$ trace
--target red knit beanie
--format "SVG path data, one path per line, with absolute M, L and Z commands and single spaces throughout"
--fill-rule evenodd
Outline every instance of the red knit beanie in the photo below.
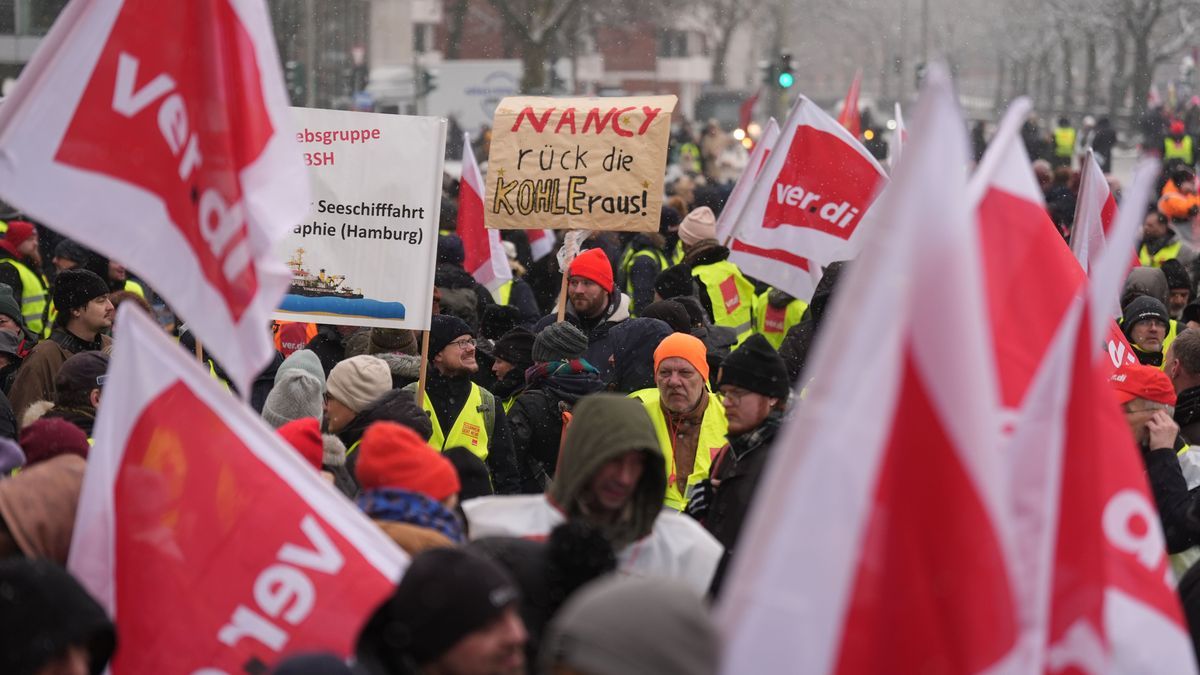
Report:
M 324 452 L 319 423 L 315 418 L 305 417 L 290 421 L 277 429 L 277 433 L 302 455 L 306 461 L 320 471 L 323 467 Z
M 16 249 L 33 235 L 35 231 L 34 225 L 28 221 L 18 220 L 8 221 L 8 227 L 7 232 L 4 236 L 4 240 L 10 243 L 13 248 Z
M 460 482 L 455 467 L 408 427 L 392 422 L 381 421 L 370 425 L 362 437 L 358 451 L 359 455 L 355 471 L 360 486 L 365 490 L 382 487 L 396 488 L 423 494 L 437 501 L 442 501 L 460 491 Z
M 21 430 L 18 441 L 26 456 L 26 468 L 63 454 L 73 454 L 87 459 L 89 447 L 86 433 L 76 425 L 63 419 L 45 417 L 30 424 Z
M 597 248 L 593 248 L 583 252 L 576 256 L 569 267 L 569 276 L 579 276 L 594 282 L 610 294 L 613 292 L 614 280 L 612 265 L 602 250 Z

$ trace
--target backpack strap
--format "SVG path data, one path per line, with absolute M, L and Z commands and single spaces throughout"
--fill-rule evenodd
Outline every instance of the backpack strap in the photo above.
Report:
M 487 434 L 490 440 L 494 435 L 496 412 L 496 400 L 494 395 L 487 389 L 478 385 L 473 385 L 479 388 L 481 399 L 481 403 L 479 410 L 484 416 Z

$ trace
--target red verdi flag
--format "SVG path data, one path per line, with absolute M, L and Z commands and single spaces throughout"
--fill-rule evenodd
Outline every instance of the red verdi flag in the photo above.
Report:
M 853 258 L 861 249 L 870 223 L 864 217 L 886 180 L 885 171 L 862 145 L 815 104 L 802 95 L 794 105 L 744 204 L 722 224 L 734 232 L 743 245 L 762 250 L 776 250 L 820 264 Z
M 843 106 L 837 121 L 850 132 L 857 139 L 861 134 L 861 116 L 859 108 L 859 99 L 862 76 L 862 70 L 858 69 L 843 102 Z
M 232 673 L 265 671 L 283 655 L 322 649 L 345 657 L 352 652 L 357 633 L 374 609 L 391 592 L 407 563 L 407 557 L 248 408 L 231 398 L 148 318 L 133 306 L 120 309 L 116 346 L 85 477 L 68 567 L 115 618 L 123 645 L 111 667 L 114 674 Z
M 242 391 L 273 355 L 268 320 L 287 287 L 289 275 L 273 251 L 273 246 L 308 210 L 307 177 L 289 129 L 287 102 L 265 3 L 260 0 L 198 0 L 194 2 L 161 2 L 150 0 L 74 1 L 65 9 L 0 112 L 0 197 L 73 239 L 129 266 L 153 286 L 190 325 Z

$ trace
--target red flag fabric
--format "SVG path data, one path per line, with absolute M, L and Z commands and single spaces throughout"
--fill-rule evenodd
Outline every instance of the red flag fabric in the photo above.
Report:
M 744 130 L 748 128 L 752 120 L 754 107 L 757 103 L 762 90 L 761 88 L 745 100 L 741 105 L 739 109 L 739 127 Z
M 464 246 L 464 267 L 477 281 L 495 294 L 504 283 L 512 279 L 512 273 L 497 230 L 485 228 L 483 199 L 484 191 L 482 176 L 475 159 L 468 134 L 464 134 L 462 176 L 459 185 L 459 205 L 456 230 Z
M 232 398 L 149 318 L 131 305 L 119 308 L 118 335 L 82 489 L 68 567 L 114 618 L 123 644 L 111 666 L 114 674 L 268 671 L 282 656 L 303 651 L 329 651 L 343 657 L 352 653 L 356 635 L 376 606 L 390 593 L 407 564 L 407 556 L 243 404 Z
M 1083 160 L 1080 179 L 1076 210 L 1071 232 L 1070 247 L 1084 272 L 1087 273 L 1093 260 L 1097 258 L 1105 248 L 1105 237 L 1111 228 L 1117 212 L 1117 205 L 1107 181 L 1092 151 L 1089 147 Z M 1136 254 L 1132 254 L 1133 266 L 1138 264 Z
M 859 99 L 862 76 L 862 70 L 858 69 L 844 100 L 842 108 L 838 118 L 838 123 L 848 130 L 853 137 L 857 139 L 861 136 L 861 116 L 859 108 Z
M 875 673 L 883 663 L 892 672 L 978 672 L 1002 664 L 1018 643 L 1018 619 L 1013 600 L 1009 545 L 999 518 L 1002 505 L 988 478 L 1000 465 L 993 438 L 997 425 L 991 348 L 987 345 L 979 248 L 965 198 L 968 145 L 947 73 L 937 66 L 930 73 L 914 121 L 914 141 L 879 207 L 889 214 L 888 227 L 876 230 L 839 293 L 817 345 L 813 376 L 804 402 L 777 442 L 790 451 L 772 456 L 717 612 L 726 639 L 722 672 Z M 861 317 L 879 312 L 890 318 L 872 331 L 860 330 Z
M 553 230 L 549 229 L 527 230 L 528 239 L 530 243 L 533 261 L 539 260 L 553 251 L 555 244 L 555 234 Z
M 742 204 L 734 203 L 721 226 L 736 234 L 731 257 L 745 272 L 801 299 L 810 296 L 821 265 L 857 256 L 871 227 L 865 215 L 886 181 L 885 171 L 861 144 L 810 100 L 800 95 L 770 152 L 764 151 L 765 162 Z
M 282 298 L 291 277 L 274 250 L 275 243 L 306 214 L 308 203 L 308 178 L 290 129 L 288 104 L 266 6 L 261 0 L 214 0 L 206 2 L 75 1 L 62 13 L 0 112 L 0 197 L 61 233 L 129 266 L 154 288 L 189 324 L 242 392 L 273 356 L 269 317 Z

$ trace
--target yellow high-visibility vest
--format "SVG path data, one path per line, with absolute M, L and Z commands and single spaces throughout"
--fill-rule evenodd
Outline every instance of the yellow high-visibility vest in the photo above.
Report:
M 1163 155 L 1164 161 L 1169 161 L 1174 159 L 1178 159 L 1189 165 L 1194 164 L 1193 140 L 1190 135 L 1186 135 L 1179 141 L 1169 137 L 1164 140 L 1164 151 Z
M 650 388 L 631 393 L 629 397 L 638 399 L 642 402 L 653 423 L 665 460 L 668 479 L 664 505 L 680 511 L 687 505 L 686 491 L 709 476 L 713 454 L 719 451 L 727 442 L 727 422 L 724 409 L 716 395 L 706 391 L 709 400 L 702 419 L 692 471 L 688 476 L 684 492 L 680 492 L 676 484 L 677 472 L 671 435 L 660 400 L 660 394 L 657 388 Z
M 1073 156 L 1076 137 L 1076 132 L 1074 128 L 1068 127 L 1058 127 L 1054 129 L 1055 147 L 1055 156 L 1068 158 Z
M 429 414 L 432 422 L 433 432 L 428 442 L 435 449 L 442 451 L 449 447 L 464 446 L 483 461 L 488 457 L 489 433 L 488 424 L 483 412 L 483 399 L 480 387 L 472 382 L 470 393 L 456 420 L 450 428 L 449 433 L 445 433 L 427 393 L 423 395 L 422 406 Z
M 1182 242 L 1177 241 L 1173 243 L 1163 247 L 1152 256 L 1149 253 L 1147 246 L 1143 245 L 1139 252 L 1139 262 L 1144 266 L 1159 268 L 1167 260 L 1177 258 L 1182 246 Z
M 704 284 L 712 306 L 714 324 L 736 329 L 738 345 L 753 333 L 752 310 L 754 299 L 754 287 L 742 274 L 736 265 L 726 260 L 692 268 L 692 276 L 697 278 Z
M 0 259 L 0 263 L 9 264 L 17 271 L 22 284 L 21 311 L 26 325 L 35 333 L 44 338 L 49 337 L 50 327 L 46 320 L 47 304 L 47 285 L 44 279 L 23 263 L 13 258 Z
M 795 298 L 783 308 L 775 308 L 770 306 L 768 298 L 771 291 L 769 290 L 756 297 L 753 310 L 754 318 L 754 330 L 765 337 L 774 348 L 778 350 L 790 329 L 799 323 L 808 306 L 806 302 Z

